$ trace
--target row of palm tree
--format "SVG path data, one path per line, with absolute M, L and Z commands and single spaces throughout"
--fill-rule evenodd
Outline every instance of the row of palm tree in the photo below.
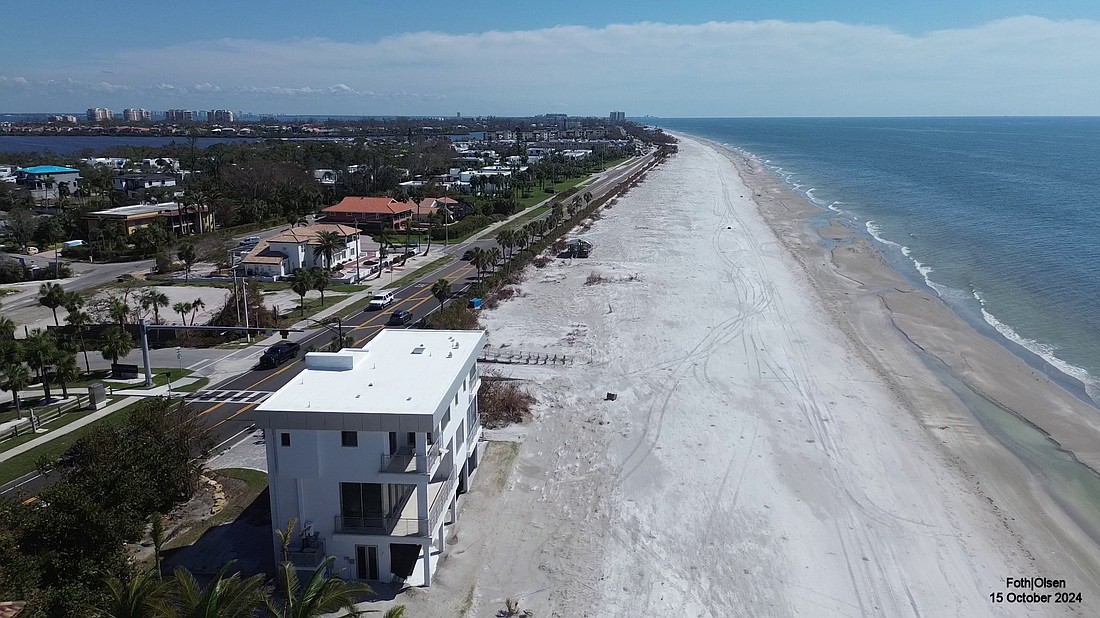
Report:
M 301 315 L 304 316 L 305 308 L 305 295 L 310 291 L 315 290 L 321 293 L 320 304 L 324 307 L 324 293 L 330 283 L 331 271 L 326 268 L 315 267 L 310 269 L 296 269 L 292 274 L 289 280 L 291 290 L 300 296 L 300 305 Z

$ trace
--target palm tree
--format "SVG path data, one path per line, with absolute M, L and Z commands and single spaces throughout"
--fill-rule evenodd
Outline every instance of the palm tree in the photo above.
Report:
M 315 268 L 310 270 L 311 287 L 320 293 L 320 303 L 323 308 L 324 305 L 324 293 L 330 283 L 330 271 L 326 268 Z
M 117 364 L 119 359 L 125 356 L 132 350 L 134 343 L 130 335 L 120 328 L 113 327 L 104 333 L 100 341 L 100 348 L 102 356 L 105 360 L 111 360 L 112 364 Z
M 451 293 L 451 284 L 446 278 L 441 278 L 432 285 L 431 292 L 434 297 L 439 301 L 441 313 L 445 302 Z
M 54 361 L 54 376 L 61 386 L 64 398 L 68 399 L 67 384 L 80 378 L 81 372 L 75 356 L 70 350 L 59 348 L 58 353 Z
M 317 232 L 316 237 L 317 244 L 314 249 L 314 257 L 325 257 L 324 268 L 332 268 L 333 254 L 346 248 L 347 243 L 346 239 L 342 235 L 335 231 L 325 231 Z
M 66 308 L 68 312 L 67 319 L 67 323 L 75 328 L 80 341 L 80 345 L 86 362 L 86 369 L 90 374 L 90 363 L 85 342 L 84 334 L 87 326 L 91 324 L 92 320 L 90 315 L 79 308 L 83 305 L 83 298 L 79 295 L 75 295 L 76 298 L 71 294 Z
M 107 580 L 108 596 L 104 607 L 88 607 L 88 613 L 99 618 L 158 618 L 172 615 L 172 610 L 168 603 L 169 583 L 161 579 L 160 574 L 150 570 L 136 574 L 127 584 L 113 576 Z
M 173 312 L 174 311 L 181 315 L 181 322 L 184 326 L 187 324 L 186 319 L 186 314 L 192 311 L 192 307 L 190 303 L 180 301 L 172 305 Z
M 304 318 L 305 296 L 309 291 L 313 289 L 313 278 L 309 271 L 301 269 L 296 269 L 290 279 L 290 289 L 300 296 L 300 306 L 301 314 Z
M 372 594 L 373 590 L 366 584 L 345 582 L 337 578 L 329 578 L 325 576 L 326 571 L 335 560 L 335 556 L 327 556 L 303 586 L 299 582 L 295 567 L 289 562 L 284 562 L 279 566 L 278 579 L 284 595 L 283 603 L 277 604 L 270 598 L 265 599 L 266 610 L 272 618 L 315 618 L 337 612 L 345 612 L 353 617 L 360 614 L 354 606 L 359 596 Z
M 21 418 L 21 401 L 19 395 L 19 391 L 24 389 L 30 384 L 31 376 L 30 372 L 26 365 L 21 362 L 13 362 L 7 361 L 0 371 L 0 389 L 12 392 L 13 398 L 13 402 L 16 408 L 17 418 Z
M 376 237 L 376 240 L 379 245 L 379 269 L 378 278 L 381 278 L 382 272 L 382 261 L 387 255 L 387 246 L 392 246 L 392 242 L 389 237 L 388 230 L 383 226 Z
M 492 269 L 494 273 L 502 254 L 501 247 L 493 247 L 488 250 L 489 261 Z
M 56 342 L 52 336 L 45 333 L 39 329 L 33 330 L 23 345 L 24 359 L 40 381 L 43 386 L 46 401 L 50 401 L 52 397 L 49 376 L 49 369 L 57 356 L 57 349 Z
M 149 516 L 150 526 L 150 536 L 154 549 L 155 566 L 158 579 L 162 574 L 162 554 L 164 545 L 166 541 L 163 516 L 159 513 L 154 513 Z
M 168 306 L 170 301 L 166 294 L 154 288 L 146 289 L 141 295 L 140 300 L 140 305 L 143 310 L 152 310 L 154 314 L 154 323 L 160 323 L 159 314 L 159 308 Z
M 177 252 L 177 257 L 185 264 L 185 279 L 189 280 L 190 273 L 193 265 L 197 260 L 197 251 L 195 245 L 189 242 L 180 246 Z
M 391 608 L 383 615 L 383 618 L 405 618 L 406 605 L 399 605 Z
M 48 282 L 42 284 L 39 289 L 39 301 L 40 305 L 50 308 L 52 311 L 56 326 L 60 326 L 57 314 L 57 308 L 63 305 L 66 299 L 66 293 L 60 284 Z
M 16 327 L 15 322 L 6 316 L 0 316 L 0 339 L 10 340 L 14 338 L 14 334 Z
M 194 326 L 194 321 L 197 316 L 197 314 L 200 310 L 205 308 L 205 304 L 201 297 L 196 299 L 187 305 L 190 307 L 191 317 L 190 324 Z
M 263 606 L 263 575 L 257 575 L 247 579 L 242 579 L 239 572 L 226 576 L 233 562 L 222 567 L 218 574 L 206 587 L 202 587 L 191 573 L 181 567 L 176 569 L 174 574 L 176 582 L 176 607 L 175 616 L 179 618 L 250 618 Z
M 501 249 L 507 247 L 509 243 L 509 230 L 501 230 L 495 237 L 496 242 Z
M 120 329 L 124 329 L 125 322 L 131 312 L 131 308 L 127 302 L 123 299 L 118 297 L 113 297 L 110 301 L 108 312 L 111 318 L 119 323 Z
M 304 226 L 308 224 L 308 222 L 305 217 L 300 215 L 296 213 L 291 213 L 287 215 L 286 221 L 290 224 L 292 230 L 295 226 Z

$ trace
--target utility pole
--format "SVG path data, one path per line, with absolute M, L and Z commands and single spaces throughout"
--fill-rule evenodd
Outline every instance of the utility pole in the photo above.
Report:
M 247 329 L 250 327 L 249 322 L 249 308 L 248 304 L 247 281 L 242 276 L 243 303 L 245 328 Z M 251 331 L 246 331 L 246 340 L 250 345 L 252 341 L 251 335 Z
M 144 385 L 148 388 L 153 386 L 153 378 L 151 369 L 150 354 L 148 342 L 147 322 L 147 318 L 141 318 L 139 322 L 139 336 L 145 375 L 145 381 Z

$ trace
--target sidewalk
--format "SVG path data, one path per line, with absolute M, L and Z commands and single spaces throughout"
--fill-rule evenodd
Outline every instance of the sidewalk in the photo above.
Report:
M 62 435 L 67 434 L 109 415 L 141 399 L 141 396 L 129 396 L 102 409 L 88 414 L 83 418 L 46 433 L 32 440 L 4 452 L 0 453 L 0 463 L 32 450 Z M 149 389 L 147 396 L 157 389 Z

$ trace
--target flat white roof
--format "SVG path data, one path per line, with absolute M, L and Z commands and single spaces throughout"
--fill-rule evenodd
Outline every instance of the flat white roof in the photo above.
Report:
M 363 348 L 348 348 L 338 352 L 311 352 L 305 356 L 306 368 L 259 406 L 257 412 L 325 412 L 387 414 L 434 414 L 448 395 L 453 384 L 462 379 L 461 373 L 480 353 L 486 341 L 485 331 L 460 331 L 384 329 Z

